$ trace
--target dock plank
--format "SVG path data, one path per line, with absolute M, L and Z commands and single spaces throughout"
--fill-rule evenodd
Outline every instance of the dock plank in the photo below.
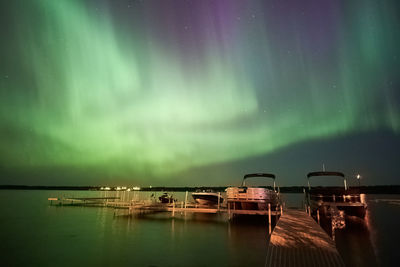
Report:
M 341 266 L 345 266 L 343 261 L 337 250 L 334 242 L 322 228 L 309 216 L 304 211 L 296 210 L 287 210 L 281 217 L 278 222 L 271 235 L 266 258 L 265 266 Z

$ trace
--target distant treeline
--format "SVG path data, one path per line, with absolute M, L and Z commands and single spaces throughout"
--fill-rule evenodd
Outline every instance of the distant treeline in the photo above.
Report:
M 19 185 L 0 185 L 0 190 L 2 189 L 15 190 L 69 190 L 80 191 L 95 190 L 99 190 L 100 188 L 101 187 L 87 186 L 37 186 Z
M 95 191 L 100 190 L 101 186 L 39 186 L 17 185 L 0 185 L 0 190 L 65 190 L 84 191 L 91 190 Z M 187 191 L 191 192 L 207 190 L 212 190 L 218 192 L 224 192 L 227 187 L 223 186 L 215 187 L 171 187 L 161 186 L 159 187 L 144 187 L 140 188 L 140 191 L 160 191 L 179 192 L 183 192 Z M 359 187 L 360 193 L 373 194 L 400 194 L 400 185 L 378 185 L 376 186 L 363 186 Z M 303 193 L 303 190 L 307 187 L 299 186 L 292 186 L 288 187 L 280 187 L 280 193 Z M 114 189 L 112 186 L 111 191 L 116 190 L 116 186 Z M 356 186 L 351 188 L 357 188 Z

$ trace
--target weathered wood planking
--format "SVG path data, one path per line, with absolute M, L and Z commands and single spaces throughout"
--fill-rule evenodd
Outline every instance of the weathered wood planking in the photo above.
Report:
M 332 266 L 345 266 L 343 261 L 336 248 L 334 241 L 328 235 L 308 214 L 303 211 L 297 210 L 287 210 L 281 217 L 272 233 L 268 247 L 265 266 L 321 266 L 325 267 Z

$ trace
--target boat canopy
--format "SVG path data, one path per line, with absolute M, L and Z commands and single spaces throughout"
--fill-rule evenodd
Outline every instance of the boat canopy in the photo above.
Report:
M 275 191 L 275 176 L 274 174 L 266 173 L 255 173 L 251 174 L 248 174 L 244 175 L 242 183 L 242 186 L 245 186 L 245 179 L 255 177 L 261 177 L 272 178 L 273 180 L 273 188 Z
M 310 182 L 311 181 L 309 181 L 311 177 L 322 176 L 334 176 L 343 177 L 345 190 L 347 190 L 347 182 L 344 174 L 340 172 L 322 171 L 318 172 L 311 172 L 307 174 L 308 181 L 308 185 L 309 189 L 311 189 Z

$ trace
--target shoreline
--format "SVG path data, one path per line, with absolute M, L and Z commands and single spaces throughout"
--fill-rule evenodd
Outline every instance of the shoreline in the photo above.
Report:
M 116 187 L 113 187 L 109 190 L 101 190 L 101 186 L 54 186 L 32 185 L 0 185 L 0 190 L 53 190 L 86 191 L 127 191 L 125 190 L 117 190 Z M 217 186 L 219 187 L 212 186 L 208 187 L 204 186 L 200 187 L 175 187 L 159 186 L 157 187 L 143 187 L 136 191 L 151 191 L 155 192 L 159 191 L 164 192 L 183 192 L 187 191 L 190 192 L 194 192 L 198 190 L 205 190 L 209 189 L 213 190 L 217 192 L 224 192 L 227 186 Z M 357 186 L 351 188 L 359 188 L 360 193 L 371 194 L 400 194 L 400 185 L 376 185 L 372 186 Z M 280 193 L 302 193 L 306 186 L 288 186 L 284 187 L 280 187 Z

